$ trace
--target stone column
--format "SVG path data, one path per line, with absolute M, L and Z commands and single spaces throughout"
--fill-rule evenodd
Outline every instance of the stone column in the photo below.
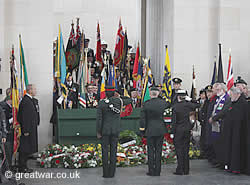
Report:
M 173 44 L 173 0 L 147 0 L 146 11 L 147 9 L 146 34 L 146 55 L 151 58 L 151 63 L 152 69 L 156 83 L 157 84 L 162 82 L 164 70 L 165 54 L 165 45 L 168 45 L 170 56 L 172 58 Z

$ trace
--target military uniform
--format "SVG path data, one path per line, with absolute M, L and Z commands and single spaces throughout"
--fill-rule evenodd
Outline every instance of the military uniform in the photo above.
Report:
M 98 104 L 99 98 L 98 100 L 98 95 L 93 93 L 86 93 L 86 107 L 89 108 L 96 108 Z
M 115 173 L 116 165 L 116 158 L 117 148 L 118 138 L 120 131 L 120 112 L 122 105 L 127 105 L 131 103 L 131 98 L 123 99 L 115 97 L 110 97 L 100 101 L 97 110 L 97 116 L 96 120 L 97 120 L 96 126 L 97 132 L 97 136 L 101 137 L 102 146 L 102 150 L 103 172 L 103 177 L 106 178 L 114 177 Z M 115 91 L 114 87 L 111 87 L 107 86 L 105 91 L 113 92 Z M 109 152 L 110 154 L 110 159 L 109 156 Z
M 172 92 L 171 100 L 171 104 L 174 105 L 176 102 L 177 104 L 177 91 L 181 89 L 173 89 Z M 173 80 L 173 83 L 177 84 L 181 84 L 182 82 L 183 81 L 179 78 L 173 78 L 172 82 Z M 186 95 L 188 95 L 187 91 L 186 90 Z
M 200 106 L 199 104 L 195 103 L 188 102 L 184 100 L 183 101 L 177 102 L 173 107 L 173 114 L 172 119 L 173 123 L 172 132 L 174 135 L 174 143 L 176 151 L 177 159 L 177 165 L 176 172 L 174 172 L 174 174 L 179 175 L 185 175 L 189 174 L 189 152 L 190 136 L 190 132 L 193 127 L 189 117 L 190 112 L 194 111 L 194 110 Z M 186 94 L 185 90 L 179 90 L 177 93 L 178 96 L 185 96 Z
M 140 131 L 145 133 L 146 138 L 147 136 L 148 156 L 148 167 L 149 171 L 148 171 L 147 175 L 152 176 L 160 176 L 161 168 L 161 163 L 162 147 L 164 135 L 167 131 L 166 126 L 163 119 L 163 114 L 165 110 L 166 109 L 170 107 L 170 104 L 168 103 L 164 100 L 158 97 L 157 98 L 153 98 L 145 102 L 142 109 L 141 114 L 140 127 Z M 151 90 L 159 91 L 157 88 L 153 87 L 152 86 Z
M 66 82 L 66 86 L 68 90 L 67 103 L 68 101 L 67 105 L 71 100 L 72 104 L 72 108 L 77 108 L 78 98 L 78 88 L 79 88 L 78 84 L 74 83 L 73 82 L 73 81 L 69 82 Z

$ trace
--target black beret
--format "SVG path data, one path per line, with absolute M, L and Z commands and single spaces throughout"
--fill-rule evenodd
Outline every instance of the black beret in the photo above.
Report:
M 205 93 L 207 91 L 205 89 L 201 89 L 200 92 L 200 94 Z
M 94 57 L 94 53 L 93 50 L 89 50 L 87 53 L 87 57 Z
M 137 89 L 136 88 L 132 88 L 131 87 L 130 92 L 137 91 Z
M 155 86 L 151 87 L 150 91 L 158 91 L 160 90 L 156 87 Z
M 238 75 L 236 82 L 235 80 L 235 84 L 243 84 L 247 85 L 246 81 L 245 81 L 239 76 Z
M 175 83 L 179 84 L 183 81 L 179 78 L 173 78 L 173 80 L 171 80 Z
M 106 86 L 105 89 L 107 91 L 114 92 L 115 91 L 115 87 L 113 86 Z

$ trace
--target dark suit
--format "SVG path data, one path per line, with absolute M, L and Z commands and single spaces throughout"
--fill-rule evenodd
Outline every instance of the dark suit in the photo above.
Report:
M 189 152 L 190 136 L 190 132 L 193 127 L 193 126 L 190 121 L 189 114 L 189 113 L 193 111 L 200 106 L 199 104 L 183 101 L 179 102 L 177 102 L 173 107 L 173 114 L 172 118 L 173 124 L 172 131 L 174 135 L 174 143 L 176 151 L 177 159 L 177 166 L 176 173 L 181 174 L 188 174 L 189 172 Z
M 99 99 L 97 94 L 93 94 L 95 93 L 91 94 L 87 93 L 85 94 L 86 100 L 86 108 L 96 108 L 98 104 Z
M 13 118 L 12 111 L 12 106 L 8 104 L 6 103 L 8 102 L 2 101 L 0 107 L 1 105 L 5 113 L 6 119 L 6 123 L 7 137 L 5 145 L 6 157 L 9 165 L 13 164 L 12 163 L 13 146 L 14 144 L 14 132 L 12 123 L 10 123 L 9 119 Z
M 21 130 L 20 144 L 19 151 L 19 167 L 23 169 L 27 168 L 27 160 L 29 155 L 34 153 L 38 151 L 37 140 L 37 127 L 39 124 L 39 110 L 37 106 L 38 105 L 38 101 L 37 100 L 32 98 L 27 95 L 25 95 L 22 100 L 19 106 L 19 109 L 17 117 L 19 124 L 20 122 Z M 29 133 L 29 135 L 25 137 L 24 133 Z
M 99 103 L 97 110 L 97 119 L 96 117 L 97 124 L 96 122 L 97 133 L 101 135 L 102 145 L 102 150 L 103 172 L 103 177 L 113 177 L 115 173 L 116 163 L 117 144 L 120 131 L 120 112 L 122 104 L 122 100 L 123 101 L 123 105 L 127 105 L 132 102 L 129 98 L 121 100 L 120 98 L 112 97 L 111 98 L 102 100 Z M 110 160 L 109 157 L 109 151 L 110 153 Z
M 72 101 L 72 108 L 77 108 L 78 100 L 78 93 L 79 85 L 75 83 L 72 82 L 71 84 L 66 82 L 66 86 L 68 90 L 68 101 Z
M 164 100 L 160 98 L 152 98 L 144 103 L 141 113 L 140 128 L 141 131 L 145 131 L 145 135 L 147 136 L 148 154 L 148 162 L 149 174 L 159 176 L 161 171 L 161 163 L 162 147 L 164 134 L 167 132 L 166 127 L 164 123 L 163 116 L 164 110 L 170 107 L 170 104 L 169 104 Z

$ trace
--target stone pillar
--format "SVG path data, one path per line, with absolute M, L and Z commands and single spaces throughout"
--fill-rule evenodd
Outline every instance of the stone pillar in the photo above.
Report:
M 147 0 L 146 11 L 147 9 L 146 34 L 146 55 L 151 58 L 151 63 L 152 69 L 156 83 L 162 83 L 163 76 L 164 72 L 165 54 L 165 45 L 168 45 L 169 50 L 170 60 L 172 63 L 173 49 L 173 0 Z
M 146 31 L 147 29 L 146 36 L 146 54 L 149 58 L 150 57 L 152 69 L 156 83 L 159 83 L 161 78 L 162 69 L 162 58 L 164 45 L 163 40 L 163 0 L 147 0 L 147 7 L 146 5 L 147 14 Z

